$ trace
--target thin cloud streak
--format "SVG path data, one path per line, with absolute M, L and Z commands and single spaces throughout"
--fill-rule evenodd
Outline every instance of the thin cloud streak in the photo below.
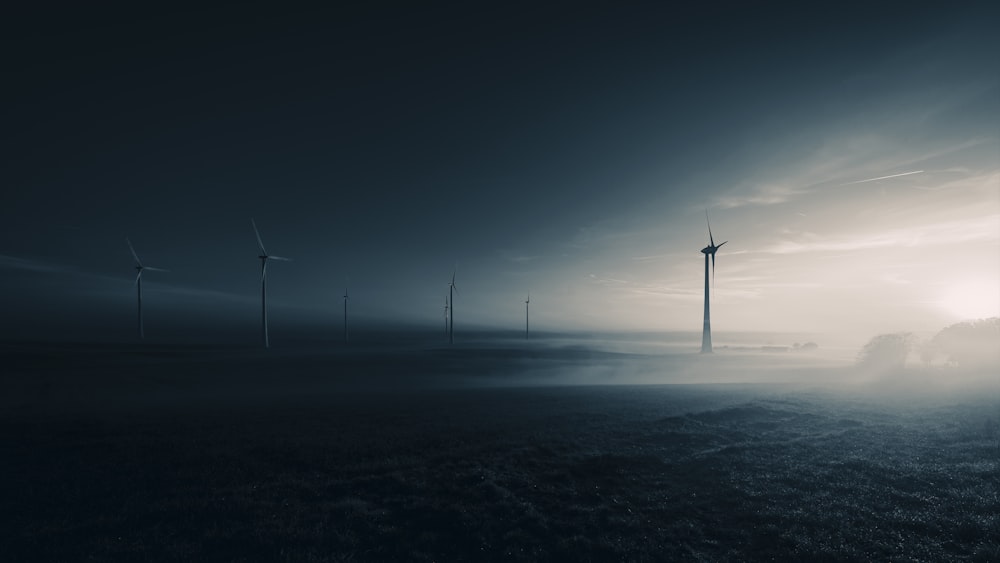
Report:
M 882 180 L 912 175 L 916 174 L 920 174 L 924 172 L 923 170 L 917 170 L 913 171 L 890 175 L 854 181 L 841 184 L 839 186 L 844 186 L 865 183 Z
M 21 258 L 8 255 L 0 255 L 0 269 L 11 270 L 16 270 L 38 274 L 48 274 L 101 283 L 107 288 L 114 286 L 130 285 L 135 283 L 132 277 L 124 278 L 117 276 L 87 272 L 68 266 L 41 261 Z M 252 302 L 257 301 L 255 297 L 217 290 L 206 289 L 174 285 L 162 280 L 157 280 L 148 287 L 147 292 L 167 294 L 185 297 L 211 299 L 220 299 L 238 302 Z
M 41 273 L 76 273 L 75 270 L 60 265 L 39 261 L 20 258 L 8 255 L 0 255 L 0 269 L 17 270 L 27 271 Z
M 883 233 L 864 236 L 833 238 L 825 238 L 813 233 L 802 233 L 809 240 L 801 241 L 781 241 L 764 248 L 759 252 L 773 254 L 789 254 L 813 252 L 839 252 L 891 247 L 905 247 L 941 245 L 975 242 L 1000 242 L 1000 213 L 974 219 L 958 220 L 922 226 L 889 230 Z
M 811 190 L 777 185 L 769 185 L 756 188 L 752 194 L 745 196 L 723 196 L 715 199 L 713 207 L 718 207 L 724 209 L 730 209 L 750 205 L 773 205 L 787 202 L 794 198 L 807 194 Z

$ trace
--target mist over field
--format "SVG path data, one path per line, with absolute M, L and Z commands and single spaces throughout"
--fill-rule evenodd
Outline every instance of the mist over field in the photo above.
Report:
M 0 532 L 8 556 L 20 560 L 308 560 L 345 561 L 518 560 L 523 561 L 709 559 L 763 560 L 771 558 L 993 560 L 1000 554 L 997 482 L 1000 474 L 1000 384 L 994 374 L 939 366 L 872 374 L 837 352 L 781 350 L 744 336 L 708 355 L 697 354 L 689 338 L 540 336 L 529 341 L 484 334 L 449 347 L 418 336 L 344 346 L 303 342 L 265 351 L 238 346 L 4 343 L 0 349 L 6 369 L 0 379 L 0 435 L 6 448 L 0 502 L 13 523 Z

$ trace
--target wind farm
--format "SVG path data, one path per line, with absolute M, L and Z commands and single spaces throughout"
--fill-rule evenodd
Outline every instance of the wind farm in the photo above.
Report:
M 1000 206 L 996 2 L 840 3 L 808 7 L 745 3 L 425 4 L 202 5 L 196 14 L 173 6 L 20 3 L 9 15 L 3 112 L 5 197 L 0 213 L 0 503 L 7 518 L 0 532 L 3 561 L 1000 561 Z

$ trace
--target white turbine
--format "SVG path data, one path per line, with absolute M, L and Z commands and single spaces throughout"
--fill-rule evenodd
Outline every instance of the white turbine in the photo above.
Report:
M 528 339 L 529 333 L 529 317 L 530 295 L 530 291 L 525 302 L 526 308 L 525 310 L 526 314 L 525 335 L 525 338 Z
M 709 256 L 711 256 L 712 268 L 712 285 L 714 288 L 714 280 L 715 258 L 716 251 L 728 241 L 715 245 L 711 230 L 706 209 L 706 219 L 710 236 L 710 245 L 700 250 L 705 256 L 705 283 L 704 306 L 703 331 L 703 337 L 701 353 L 713 353 L 712 345 L 710 317 L 710 299 L 709 276 Z

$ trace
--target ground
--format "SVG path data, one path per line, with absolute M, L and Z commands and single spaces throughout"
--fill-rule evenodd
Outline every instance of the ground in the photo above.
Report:
M 8 521 L 0 530 L 6 560 L 417 561 L 891 560 L 895 561 L 1000 560 L 1000 397 L 994 387 L 901 395 L 899 382 L 882 387 L 821 385 L 813 381 L 698 383 L 670 378 L 678 360 L 664 361 L 663 384 L 653 384 L 658 357 L 562 346 L 302 352 L 21 345 L 6 345 L 2 386 L 0 511 Z M 714 365 L 729 367 L 755 361 L 733 356 Z M 589 373 L 574 383 L 571 373 Z

